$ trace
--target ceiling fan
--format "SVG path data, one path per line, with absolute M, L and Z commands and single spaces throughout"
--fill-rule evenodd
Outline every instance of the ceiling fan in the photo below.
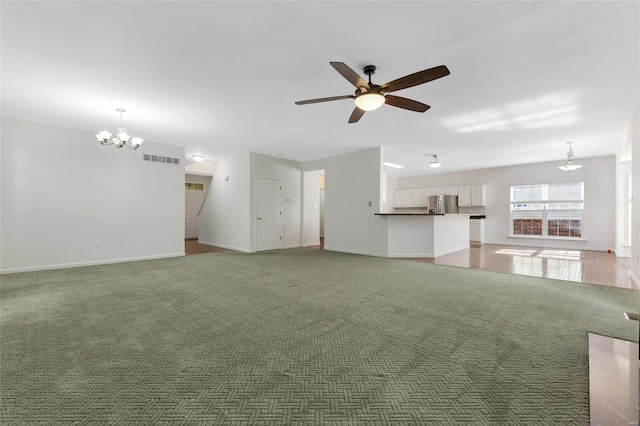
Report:
M 298 101 L 294 104 L 301 105 L 345 99 L 354 99 L 356 107 L 349 118 L 348 123 L 358 122 L 365 112 L 374 110 L 385 104 L 417 112 L 425 112 L 430 106 L 417 101 L 402 97 L 391 95 L 389 93 L 415 86 L 449 75 L 451 71 L 444 65 L 439 66 L 411 74 L 381 85 L 371 83 L 371 76 L 376 72 L 376 66 L 368 65 L 363 68 L 363 73 L 369 77 L 368 83 L 347 65 L 341 62 L 330 62 L 330 65 L 348 81 L 356 87 L 355 94 Z

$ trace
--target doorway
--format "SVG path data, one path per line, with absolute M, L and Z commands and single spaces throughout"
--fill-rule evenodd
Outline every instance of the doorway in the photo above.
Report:
M 189 174 L 185 174 L 185 240 L 198 240 L 198 215 L 205 199 L 213 177 Z

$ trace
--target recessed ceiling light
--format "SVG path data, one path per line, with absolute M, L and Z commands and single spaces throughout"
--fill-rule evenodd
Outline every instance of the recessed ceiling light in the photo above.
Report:
M 384 160 L 383 165 L 386 166 L 394 168 L 402 168 L 405 166 L 397 164 L 390 162 L 385 161 Z
M 191 157 L 195 160 L 193 161 L 199 162 L 203 161 L 205 157 L 201 155 L 194 155 Z

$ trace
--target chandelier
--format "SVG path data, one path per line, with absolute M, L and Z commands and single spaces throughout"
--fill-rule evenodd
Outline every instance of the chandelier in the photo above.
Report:
M 131 149 L 137 149 L 143 143 L 143 139 L 138 137 L 132 137 L 127 134 L 127 130 L 123 124 L 122 115 L 126 110 L 122 108 L 115 109 L 120 113 L 120 125 L 117 129 L 117 132 L 115 137 L 111 139 L 112 134 L 108 131 L 104 130 L 95 135 L 99 142 L 103 145 L 114 145 L 118 148 L 125 146 Z
M 569 142 L 566 143 L 569 144 L 569 150 L 567 153 L 567 159 L 564 165 L 560 166 L 559 165 L 559 169 L 570 172 L 574 170 L 576 170 L 582 167 L 582 165 L 578 164 L 573 164 L 574 160 L 575 160 L 573 151 L 572 150 L 572 146 L 573 141 Z

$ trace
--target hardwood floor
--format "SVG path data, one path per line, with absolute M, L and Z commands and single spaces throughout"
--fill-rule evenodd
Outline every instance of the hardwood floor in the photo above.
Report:
M 200 244 L 198 244 L 198 240 L 192 239 L 194 240 L 185 240 L 185 251 L 186 255 L 200 254 L 205 253 L 219 252 L 223 251 L 227 251 L 226 249 Z
M 639 290 L 629 276 L 630 266 L 630 259 L 618 257 L 612 253 L 591 251 L 567 250 L 514 246 L 484 244 L 473 246 L 469 249 L 432 259 L 422 258 L 412 260 L 505 273 L 526 275 L 611 286 Z M 185 251 L 187 255 L 225 251 L 225 249 L 199 244 L 197 240 L 185 240 Z M 323 249 L 325 239 L 321 238 L 318 249 Z
M 434 259 L 415 259 L 415 260 L 447 265 L 509 273 L 596 284 L 633 289 L 638 289 L 629 276 L 630 266 L 630 259 L 618 257 L 612 253 L 592 251 L 564 250 L 541 248 L 484 244 Z

